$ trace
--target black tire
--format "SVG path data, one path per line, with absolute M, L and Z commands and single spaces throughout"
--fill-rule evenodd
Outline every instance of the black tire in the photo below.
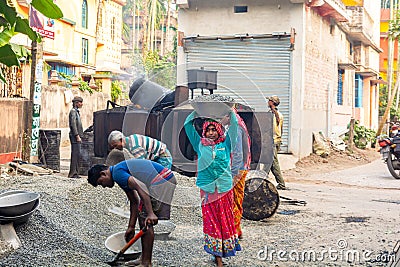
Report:
M 387 164 L 389 171 L 394 178 L 396 179 L 400 179 L 400 163 L 397 158 L 393 153 L 392 151 L 389 151 L 388 159 L 387 160 Z
M 276 188 L 272 183 L 267 180 L 260 177 L 257 177 L 246 180 L 245 185 L 243 203 L 243 218 L 250 220 L 257 221 L 268 218 L 275 214 L 278 208 L 280 201 L 278 192 Z

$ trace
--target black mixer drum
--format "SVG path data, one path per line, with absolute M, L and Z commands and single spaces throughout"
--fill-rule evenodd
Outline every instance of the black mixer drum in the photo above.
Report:
M 172 93 L 172 91 L 161 86 L 142 77 L 137 78 L 131 85 L 129 93 L 129 97 L 132 103 L 141 107 L 139 108 L 150 110 L 159 105 L 159 103 L 163 98 Z

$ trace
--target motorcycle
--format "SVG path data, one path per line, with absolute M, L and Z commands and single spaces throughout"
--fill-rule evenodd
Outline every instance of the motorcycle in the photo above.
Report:
M 396 179 L 400 179 L 400 135 L 397 126 L 392 126 L 390 136 L 382 136 L 378 138 L 378 142 L 380 147 L 380 152 L 382 159 L 387 165 L 388 169 L 392 176 Z

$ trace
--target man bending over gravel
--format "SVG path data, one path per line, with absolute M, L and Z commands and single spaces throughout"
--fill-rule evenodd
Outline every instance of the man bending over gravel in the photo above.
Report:
M 157 224 L 159 220 L 170 220 L 170 208 L 176 185 L 176 179 L 171 170 L 153 161 L 142 159 L 130 159 L 109 167 L 105 165 L 94 165 L 88 172 L 88 182 L 95 187 L 98 185 L 111 188 L 117 183 L 125 192 L 130 202 L 130 217 L 128 227 L 125 233 L 125 238 L 127 242 L 135 236 L 135 225 L 138 218 L 140 228 L 147 226 L 149 230 L 141 237 L 142 245 L 142 254 L 140 260 L 131 263 L 138 266 L 151 266 L 152 254 L 154 239 L 154 231 L 152 226 Z

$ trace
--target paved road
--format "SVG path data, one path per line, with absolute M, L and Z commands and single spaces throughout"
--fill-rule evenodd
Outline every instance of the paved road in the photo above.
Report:
M 287 185 L 292 189 L 285 191 L 281 191 L 281 195 L 306 200 L 312 209 L 318 211 L 322 211 L 334 214 L 346 212 L 347 213 L 372 214 L 391 217 L 396 216 L 400 219 L 400 179 L 394 179 L 389 172 L 385 164 L 379 159 L 368 164 L 348 169 L 322 174 L 315 174 L 294 180 Z M 325 205 L 321 205 L 321 201 L 328 202 L 337 202 L 342 205 L 332 205 L 327 210 Z

